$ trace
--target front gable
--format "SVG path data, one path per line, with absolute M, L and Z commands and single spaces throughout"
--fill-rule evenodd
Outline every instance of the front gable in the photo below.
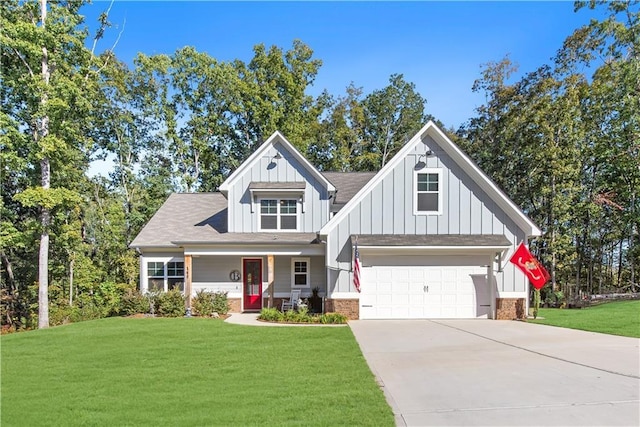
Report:
M 329 219 L 329 197 L 336 192 L 334 186 L 315 168 L 279 132 L 275 132 L 220 186 L 220 190 L 228 199 L 228 229 L 229 233 L 260 232 L 275 226 L 277 231 L 288 232 L 317 232 Z
M 514 234 L 523 234 L 527 237 L 540 235 L 540 229 L 433 123 L 429 122 L 353 197 L 347 205 L 322 228 L 320 234 L 324 236 L 331 234 L 338 226 L 345 227 L 345 223 L 349 224 L 350 232 L 364 234 L 503 234 L 502 225 L 509 223 Z

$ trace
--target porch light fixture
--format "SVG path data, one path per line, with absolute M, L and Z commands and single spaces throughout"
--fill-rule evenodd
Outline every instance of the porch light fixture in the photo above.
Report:
M 418 161 L 415 166 L 415 170 L 419 170 L 424 168 L 425 166 L 426 168 L 426 161 L 425 163 L 426 158 L 431 156 L 435 154 L 433 152 L 432 150 L 428 150 L 424 153 L 419 155 L 418 157 Z
M 274 160 L 278 160 L 282 159 L 282 156 L 278 151 L 275 156 L 273 156 L 271 160 L 273 161 Z

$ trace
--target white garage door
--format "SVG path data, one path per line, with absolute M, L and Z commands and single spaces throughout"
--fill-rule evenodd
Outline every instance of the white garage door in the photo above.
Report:
M 360 300 L 360 319 L 409 319 L 432 318 L 467 318 L 488 317 L 490 310 L 490 293 L 486 278 L 486 267 L 466 266 L 373 266 L 362 268 L 362 280 Z

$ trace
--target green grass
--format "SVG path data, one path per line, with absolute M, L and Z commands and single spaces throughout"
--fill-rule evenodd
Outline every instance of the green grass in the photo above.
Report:
M 544 319 L 529 320 L 532 322 L 542 324 L 609 334 L 640 338 L 640 301 L 619 301 L 599 305 L 581 309 L 540 309 L 538 315 Z
M 226 324 L 219 320 L 190 318 L 171 319 L 153 318 L 137 319 L 111 318 L 4 336 L 1 340 L 1 426 L 69 426 L 80 425 L 103 426 L 148 426 L 343 425 L 394 425 L 393 414 L 367 365 L 349 328 L 311 327 L 254 327 Z

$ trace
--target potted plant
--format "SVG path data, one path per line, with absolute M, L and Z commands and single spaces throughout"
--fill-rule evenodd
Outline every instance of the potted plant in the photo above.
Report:
M 320 289 L 317 285 L 316 287 L 312 288 L 312 295 L 308 298 L 309 308 L 310 312 L 315 313 L 321 313 L 322 311 L 322 300 L 320 296 L 319 295 Z

